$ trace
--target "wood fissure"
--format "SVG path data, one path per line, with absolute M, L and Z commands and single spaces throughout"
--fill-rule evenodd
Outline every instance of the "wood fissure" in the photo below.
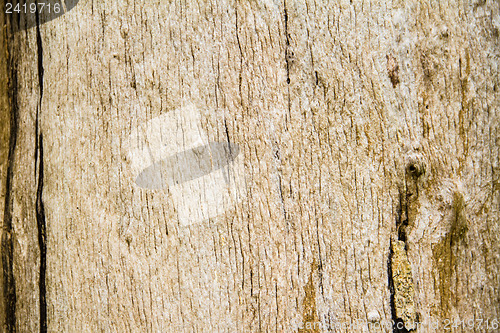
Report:
M 417 321 L 415 309 L 415 291 L 411 268 L 407 254 L 407 230 L 409 223 L 409 210 L 410 198 L 414 195 L 408 188 L 408 176 L 406 178 L 404 190 L 400 188 L 399 193 L 399 200 L 396 218 L 396 237 L 390 239 L 390 244 L 388 262 L 388 283 L 390 294 L 390 303 L 393 328 L 393 333 L 404 333 L 417 330 L 416 326 Z M 411 164 L 406 171 L 412 175 L 413 166 Z
M 389 249 L 389 253 L 387 265 L 388 269 L 387 268 L 388 276 L 388 283 L 390 294 L 390 302 L 391 314 L 393 325 L 393 333 L 404 333 L 409 331 L 404 328 L 400 329 L 400 323 L 403 323 L 403 320 L 397 317 L 396 311 L 395 300 L 395 292 L 393 275 L 392 266 L 393 255 L 392 244 L 392 240 Z
M 42 134 L 39 134 L 37 148 L 39 161 L 38 164 L 38 179 L 36 205 L 36 218 L 38 229 L 38 239 L 40 255 L 39 282 L 40 331 L 42 333 L 47 332 L 47 314 L 46 291 L 46 227 L 45 210 L 42 196 L 43 194 L 43 138 Z
M 12 210 L 12 201 L 11 197 L 14 163 L 14 153 L 16 144 L 17 130 L 17 111 L 14 103 L 12 107 L 10 120 L 11 124 L 10 129 L 10 139 L 8 160 L 6 186 L 4 216 L 1 249 L 2 256 L 3 290 L 6 308 L 5 317 L 6 328 L 8 332 L 16 332 L 16 284 L 13 269 L 14 262 L 13 245 Z
M 39 99 L 40 103 L 40 107 L 43 96 L 43 78 L 44 74 L 43 59 L 43 50 L 41 34 L 39 21 L 40 21 L 39 15 L 37 11 L 35 14 L 37 24 L 36 25 L 36 35 L 37 47 L 38 69 L 39 87 L 40 95 Z
M 287 10 L 286 1 L 284 3 L 284 22 L 285 32 L 284 30 L 285 36 L 285 43 L 286 41 L 285 50 L 285 56 L 287 79 L 287 84 L 290 84 L 290 65 L 289 60 L 291 56 L 290 52 L 290 40 L 288 30 L 288 14 Z
M 6 17 L 7 32 L 5 36 L 5 48 L 6 52 L 8 97 L 9 126 L 9 144 L 7 162 L 5 193 L 4 215 L 2 229 L 1 254 L 3 282 L 3 294 L 5 307 L 5 328 L 7 332 L 16 332 L 16 304 L 17 300 L 16 289 L 16 283 L 14 273 L 14 246 L 13 217 L 12 213 L 13 201 L 12 196 L 13 182 L 15 163 L 15 153 L 17 141 L 19 119 L 18 115 L 17 90 L 17 67 L 10 49 L 12 38 L 12 34 L 7 30 L 11 27 Z
M 47 312 L 46 289 L 46 224 L 44 203 L 42 198 L 43 192 L 43 178 L 44 174 L 43 153 L 43 137 L 40 128 L 40 116 L 43 94 L 43 78 L 44 74 L 43 61 L 43 49 L 40 28 L 40 20 L 38 12 L 36 12 L 36 31 L 38 66 L 39 88 L 39 103 L 37 109 L 35 127 L 36 136 L 35 155 L 35 163 L 38 163 L 37 177 L 38 179 L 36 197 L 36 219 L 38 231 L 38 241 L 40 256 L 39 281 L 39 301 L 40 323 L 40 332 L 43 333 L 47 332 Z

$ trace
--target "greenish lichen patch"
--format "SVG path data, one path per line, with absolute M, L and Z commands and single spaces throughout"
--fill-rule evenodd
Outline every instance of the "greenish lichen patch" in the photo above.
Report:
M 465 203 L 464 197 L 460 192 L 456 191 L 453 196 L 452 208 L 453 212 L 448 231 L 441 241 L 432 246 L 433 258 L 437 272 L 438 287 L 440 300 L 440 309 L 444 317 L 448 316 L 451 308 L 456 300 L 456 296 L 451 284 L 456 273 L 457 261 L 457 253 L 460 242 L 464 240 L 468 229 L 466 219 L 464 215 Z

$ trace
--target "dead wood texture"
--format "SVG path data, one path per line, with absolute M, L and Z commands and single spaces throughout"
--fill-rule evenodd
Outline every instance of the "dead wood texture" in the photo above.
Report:
M 0 108 L 1 244 L 0 305 L 2 332 L 215 332 L 364 331 L 347 326 L 357 322 L 371 332 L 405 332 L 386 324 L 422 322 L 415 332 L 442 332 L 447 324 L 464 320 L 457 331 L 485 331 L 477 325 L 500 319 L 500 72 L 499 1 L 279 1 L 265 0 L 243 1 L 81 1 L 65 14 L 39 25 L 27 21 L 41 17 L 24 17 L 19 21 L 0 13 Z M 156 167 L 173 175 L 154 182 Z M 214 149 L 229 159 L 213 163 Z M 242 176 L 232 171 L 239 164 Z

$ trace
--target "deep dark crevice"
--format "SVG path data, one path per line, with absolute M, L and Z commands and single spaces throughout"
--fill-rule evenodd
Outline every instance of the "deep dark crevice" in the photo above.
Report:
M 13 270 L 14 255 L 13 250 L 12 213 L 12 187 L 14 171 L 14 155 L 16 147 L 18 128 L 17 87 L 17 78 L 15 62 L 10 57 L 8 60 L 10 70 L 9 73 L 9 88 L 10 118 L 10 132 L 6 184 L 3 227 L 1 249 L 2 264 L 3 284 L 3 295 L 6 307 L 5 312 L 6 317 L 5 322 L 7 332 L 16 332 L 16 285 Z
M 230 156 L 232 156 L 232 150 L 230 141 L 229 132 L 226 119 L 224 119 L 225 135 L 226 135 L 229 151 Z
M 288 30 L 288 16 L 287 5 L 286 0 L 284 0 L 283 7 L 284 5 L 284 20 L 285 46 L 285 59 L 287 76 L 288 94 L 287 99 L 289 100 L 287 101 L 288 107 L 288 115 L 289 119 L 285 119 L 285 128 L 288 129 L 287 126 L 287 122 L 292 120 L 291 119 L 291 109 L 290 84 L 290 64 L 289 60 L 291 59 L 290 51 L 291 53 L 290 46 L 290 38 Z
M 405 333 L 410 332 L 406 328 L 402 319 L 397 317 L 395 302 L 395 289 L 392 268 L 393 253 L 392 244 L 392 238 L 390 241 L 388 263 L 388 283 L 390 294 L 390 299 L 391 315 L 393 323 L 393 333 Z M 407 190 L 399 189 L 399 201 L 396 214 L 396 218 L 395 225 L 396 223 L 397 240 L 405 243 L 405 249 L 407 239 L 406 230 L 408 223 L 408 199 Z
M 39 103 L 36 115 L 36 132 L 35 163 L 38 163 L 38 178 L 36 202 L 36 216 L 38 231 L 38 237 L 40 256 L 39 287 L 39 300 L 40 322 L 40 333 L 47 333 L 47 314 L 46 291 L 46 225 L 44 205 L 42 197 L 43 191 L 44 164 L 43 163 L 43 137 L 40 130 L 40 119 L 39 115 L 41 110 L 43 94 L 43 78 L 44 74 L 43 61 L 43 51 L 41 34 L 40 29 L 40 19 L 38 11 L 35 12 L 36 24 L 36 32 L 38 59 L 38 71 L 40 95 L 39 99 Z
M 40 29 L 40 23 L 39 25 L 40 20 L 38 11 L 35 11 L 36 25 L 36 37 L 37 41 L 38 59 L 38 75 L 39 79 L 40 97 L 40 105 L 43 95 L 43 78 L 44 74 L 43 61 L 43 51 L 41 34 Z
M 44 204 L 42 199 L 43 189 L 43 138 L 42 134 L 39 134 L 38 139 L 38 147 L 37 147 L 39 159 L 38 166 L 38 179 L 36 205 L 36 217 L 38 229 L 38 237 L 40 256 L 39 290 L 40 312 L 40 332 L 43 333 L 47 332 L 47 316 L 46 293 L 46 226 Z
M 4 214 L 1 247 L 2 268 L 3 282 L 3 293 L 5 310 L 4 314 L 5 326 L 6 332 L 16 332 L 17 312 L 17 305 L 16 282 L 14 272 L 14 244 L 15 234 L 13 228 L 13 193 L 12 193 L 15 170 L 15 155 L 19 123 L 18 94 L 17 60 L 15 56 L 16 52 L 12 52 L 13 47 L 14 25 L 19 23 L 14 16 L 7 16 L 4 28 L 6 28 L 5 41 L 5 47 L 8 51 L 7 60 L 8 91 L 9 117 L 9 144 L 6 173 Z
M 389 249 L 389 254 L 387 268 L 388 266 L 388 283 L 390 294 L 390 303 L 391 313 L 393 328 L 393 333 L 410 333 L 405 327 L 403 320 L 397 317 L 395 303 L 395 290 L 393 277 L 392 266 L 393 251 L 392 250 L 392 240 Z
M 287 76 L 287 84 L 290 84 L 290 65 L 289 60 L 291 56 L 290 53 L 290 43 L 288 31 L 288 14 L 286 4 L 286 0 L 284 3 L 284 15 L 285 35 L 285 39 L 286 43 L 285 50 L 285 57 Z
M 406 192 L 407 191 L 399 190 L 399 203 L 396 220 L 396 228 L 397 232 L 398 240 L 402 241 L 406 243 L 406 229 L 408 225 L 408 196 Z

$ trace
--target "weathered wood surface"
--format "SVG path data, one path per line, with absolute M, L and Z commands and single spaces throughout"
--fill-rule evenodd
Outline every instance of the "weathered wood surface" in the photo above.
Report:
M 10 121 L 10 116 L 8 92 L 8 79 L 7 60 L 8 56 L 6 46 L 7 30 L 3 28 L 0 32 L 0 43 L 1 47 L 0 56 L 0 215 L 2 223 L 2 229 L 0 229 L 0 236 L 4 238 L 6 228 L 4 218 L 6 186 L 8 158 L 9 153 Z M 4 274 L 0 274 L 0 290 L 2 297 L 0 297 L 0 326 L 5 332 L 5 321 L 7 305 L 4 289 L 5 285 L 4 280 Z M 2 240 L 0 244 L 1 254 L 0 259 L 3 264 L 5 261 L 6 250 L 1 246 L 6 243 Z M 5 28 L 5 17 L 3 11 L 0 14 L 0 25 Z M 2 265 L 2 273 L 3 269 L 4 265 Z
M 385 325 L 407 310 L 397 306 L 414 306 L 416 320 L 426 323 L 440 321 L 441 326 L 417 328 L 417 332 L 441 332 L 446 320 L 499 319 L 500 315 L 500 184 L 499 3 L 495 1 L 380 1 L 136 1 L 105 2 L 83 1 L 65 15 L 37 27 L 12 33 L 12 22 L 4 26 L 0 66 L 2 135 L 1 162 L 3 219 L 2 242 L 2 324 L 5 331 L 31 332 L 218 331 L 228 332 L 291 331 L 295 323 L 322 323 L 333 328 L 356 321 L 380 323 L 386 327 L 370 331 L 393 331 Z M 159 129 L 179 142 L 196 132 L 186 149 L 199 142 L 231 142 L 239 147 L 245 175 L 234 187 L 241 191 L 236 201 L 224 201 L 219 214 L 196 222 L 185 220 L 181 209 L 194 209 L 191 200 L 211 201 L 187 196 L 179 201 L 177 185 L 160 189 L 140 188 L 135 181 L 139 167 L 166 156 L 159 145 L 147 155 L 133 144 L 156 118 L 192 110 L 197 123 L 186 135 L 186 121 L 163 122 Z M 405 253 L 392 253 L 397 240 L 405 242 Z M 398 290 L 414 290 L 413 299 L 403 296 Z M 7 74 L 11 88 L 5 96 Z M 311 331 L 326 329 L 317 325 Z

